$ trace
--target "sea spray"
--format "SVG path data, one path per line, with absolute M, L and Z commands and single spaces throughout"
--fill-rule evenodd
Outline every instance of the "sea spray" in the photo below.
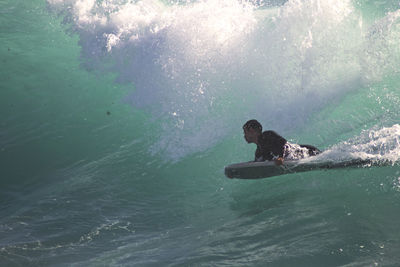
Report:
M 90 70 L 116 72 L 119 82 L 132 84 L 133 92 L 125 100 L 135 107 L 149 112 L 159 122 L 159 137 L 150 150 L 173 160 L 210 148 L 227 136 L 237 132 L 243 122 L 251 118 L 257 118 L 270 128 L 286 133 L 306 127 L 310 115 L 322 109 L 333 101 L 339 101 L 344 95 L 393 70 L 398 62 L 391 55 L 397 42 L 394 38 L 399 32 L 393 25 L 398 20 L 393 12 L 376 25 L 366 25 L 360 12 L 354 8 L 352 1 L 289 1 L 281 6 L 266 8 L 246 1 L 209 0 L 176 4 L 165 4 L 156 0 L 128 2 L 114 1 L 76 1 L 48 0 L 50 6 L 68 13 L 69 25 L 80 37 L 80 43 L 85 64 Z M 378 55 L 371 52 L 383 46 L 390 46 Z M 381 35 L 393 37 L 389 40 L 377 41 Z M 376 69 L 377 61 L 385 63 L 380 68 Z
M 365 160 L 371 163 L 373 162 L 377 165 L 382 164 L 389 164 L 391 165 L 398 164 L 400 159 L 400 124 L 396 124 L 390 127 L 385 127 L 378 129 L 363 130 L 358 136 L 353 137 L 348 140 L 339 143 L 327 148 L 323 153 L 315 157 L 306 158 L 306 161 L 329 161 L 336 162 L 352 160 Z

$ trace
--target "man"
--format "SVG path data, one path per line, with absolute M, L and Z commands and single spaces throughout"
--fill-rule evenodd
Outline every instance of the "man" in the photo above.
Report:
M 289 159 L 294 160 L 316 155 L 320 153 L 321 151 L 315 147 L 310 145 L 302 145 L 292 144 L 282 137 L 273 131 L 266 131 L 262 132 L 262 125 L 256 120 L 249 120 L 243 125 L 244 135 L 245 140 L 249 143 L 254 143 L 258 146 L 255 152 L 255 161 L 270 161 L 274 160 L 277 165 L 283 164 L 284 159 Z

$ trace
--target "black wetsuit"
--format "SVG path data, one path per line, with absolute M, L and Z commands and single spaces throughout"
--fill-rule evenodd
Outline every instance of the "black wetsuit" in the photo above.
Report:
M 288 142 L 284 138 L 273 131 L 264 131 L 258 138 L 259 143 L 256 150 L 255 155 L 255 161 L 259 161 L 272 160 L 276 157 L 283 157 L 284 151 L 284 145 Z
M 255 161 L 264 161 L 268 160 L 270 161 L 276 158 L 285 156 L 285 145 L 287 144 L 287 140 L 275 132 L 273 131 L 265 131 L 259 136 L 257 148 L 255 154 Z M 320 150 L 313 146 L 309 145 L 298 145 L 303 148 L 307 148 L 309 156 L 313 156 L 319 154 Z

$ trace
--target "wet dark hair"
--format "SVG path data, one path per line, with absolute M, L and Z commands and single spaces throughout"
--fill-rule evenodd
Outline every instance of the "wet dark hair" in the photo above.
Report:
M 262 129 L 262 126 L 257 120 L 253 119 L 248 121 L 243 125 L 243 129 L 245 130 L 245 129 L 247 130 L 253 128 L 251 129 L 259 130 L 261 133 Z

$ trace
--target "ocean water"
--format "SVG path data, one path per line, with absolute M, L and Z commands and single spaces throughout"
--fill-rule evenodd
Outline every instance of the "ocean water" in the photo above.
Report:
M 176 1 L 146 0 L 0 0 L 0 266 L 400 266 L 400 256 L 400 1 L 300 0 L 249 1 L 227 0 Z M 224 177 L 224 165 L 253 160 L 255 147 L 244 142 L 241 126 L 246 120 L 257 118 L 266 129 L 275 130 L 292 142 L 312 144 L 325 151 L 317 159 L 337 161 L 352 158 L 371 159 L 373 165 L 354 168 L 307 172 L 257 180 L 231 180 Z

